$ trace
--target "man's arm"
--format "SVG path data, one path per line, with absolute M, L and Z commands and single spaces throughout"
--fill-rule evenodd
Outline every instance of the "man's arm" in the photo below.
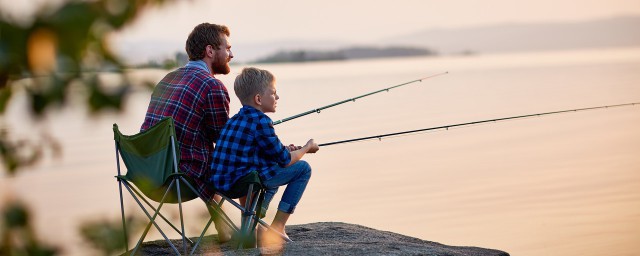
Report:
M 207 112 L 205 120 L 206 126 L 209 131 L 207 131 L 207 136 L 211 136 L 212 142 L 215 142 L 218 138 L 219 135 L 229 118 L 229 104 L 230 100 L 229 97 L 228 92 L 224 86 L 219 82 L 214 80 L 214 84 L 213 89 L 207 93 L 207 105 L 205 110 L 206 114 Z

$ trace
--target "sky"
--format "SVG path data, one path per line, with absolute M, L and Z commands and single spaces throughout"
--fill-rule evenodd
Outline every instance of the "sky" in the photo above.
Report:
M 640 0 L 533 0 L 524 1 L 502 0 L 400 0 L 390 1 L 364 0 L 314 0 L 296 1 L 274 0 L 219 1 L 205 0 L 181 0 L 147 10 L 133 25 L 111 37 L 116 44 L 124 42 L 133 43 L 137 42 L 182 45 L 188 34 L 195 25 L 204 22 L 224 24 L 231 28 L 231 44 L 254 44 L 292 40 L 362 43 L 378 40 L 392 40 L 394 36 L 404 35 L 428 29 L 460 28 L 509 23 L 574 22 L 625 15 L 640 15 Z M 61 2 L 65 0 L 0 0 L 0 10 L 11 12 L 18 16 L 27 17 L 34 11 L 34 6 Z
M 419 30 L 441 28 L 455 28 L 503 23 L 565 21 L 578 21 L 630 14 L 640 14 L 640 0 L 541 0 L 531 1 L 495 0 L 402 0 L 388 1 L 366 0 L 344 0 L 340 1 L 324 0 L 287 1 L 281 0 L 259 1 L 229 1 L 191 0 L 168 5 L 146 13 L 134 26 L 122 32 L 121 36 L 130 39 L 146 39 L 151 38 L 168 39 L 188 33 L 197 23 L 204 22 L 226 24 L 231 28 L 234 41 L 250 43 L 291 39 L 365 41 L 380 39 L 414 32 Z

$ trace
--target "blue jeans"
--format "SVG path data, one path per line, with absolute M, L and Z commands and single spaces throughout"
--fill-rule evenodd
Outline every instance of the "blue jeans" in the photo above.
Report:
M 270 179 L 262 181 L 263 184 L 266 188 L 265 198 L 262 207 L 266 209 L 270 203 L 278 189 L 279 186 L 287 185 L 278 207 L 279 210 L 289 214 L 293 213 L 297 205 L 300 200 L 309 180 L 311 176 L 311 166 L 305 161 L 301 160 L 286 168 L 276 166 L 276 175 Z

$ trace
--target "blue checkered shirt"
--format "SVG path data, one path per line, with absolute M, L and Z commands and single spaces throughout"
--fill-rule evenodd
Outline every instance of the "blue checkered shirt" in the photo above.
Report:
M 222 131 L 214 149 L 211 167 L 212 173 L 210 180 L 215 186 L 217 190 L 225 191 L 229 191 L 233 184 L 238 180 L 252 171 L 256 170 L 263 181 L 271 178 L 277 173 L 273 170 L 277 165 L 284 167 L 291 161 L 290 153 L 278 138 L 273 127 L 272 120 L 262 112 L 250 106 L 243 106 L 238 113 L 228 120 Z

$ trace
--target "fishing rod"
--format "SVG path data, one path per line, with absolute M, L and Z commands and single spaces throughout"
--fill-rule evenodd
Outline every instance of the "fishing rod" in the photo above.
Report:
M 386 88 L 355 97 L 344 100 L 331 104 L 318 108 L 307 111 L 296 115 L 279 120 L 273 122 L 273 125 L 277 125 L 284 122 L 301 117 L 314 113 L 320 113 L 322 110 L 340 105 L 349 102 L 355 102 L 355 100 L 369 96 L 375 94 L 382 92 L 387 92 L 392 89 L 413 83 L 417 82 L 421 82 L 424 80 L 438 76 L 448 74 L 448 71 L 429 76 L 407 82 Z
M 640 102 L 631 103 L 623 104 L 602 106 L 567 110 L 549 112 L 523 115 L 501 118 L 478 121 L 448 125 L 414 130 L 385 134 L 365 137 L 331 142 L 327 143 L 319 144 L 320 147 L 345 143 L 355 142 L 374 139 L 378 139 L 380 140 L 385 137 L 389 137 L 409 134 L 428 131 L 439 130 L 443 129 L 448 130 L 449 128 L 473 125 L 478 124 L 503 121 L 517 119 L 532 117 L 536 117 L 563 113 L 584 111 L 608 108 L 629 106 L 640 105 Z

